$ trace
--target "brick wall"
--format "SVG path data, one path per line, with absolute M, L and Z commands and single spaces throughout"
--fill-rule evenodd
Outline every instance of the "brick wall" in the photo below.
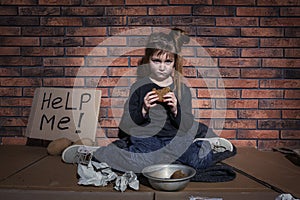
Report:
M 143 53 L 141 49 L 130 51 L 125 48 L 141 46 L 152 29 L 178 27 L 184 29 L 205 51 L 200 47 L 187 46 L 183 52 L 186 57 L 191 59 L 204 59 L 197 67 L 187 64 L 184 73 L 193 91 L 193 106 L 195 115 L 198 120 L 212 126 L 221 136 L 229 139 L 239 146 L 249 146 L 267 149 L 276 146 L 300 146 L 300 105 L 299 101 L 300 95 L 300 59 L 300 39 L 300 0 L 294 0 L 113 0 L 0 0 L 0 136 L 2 144 L 25 144 L 27 139 L 23 137 L 28 120 L 34 89 L 38 87 L 73 87 L 75 80 L 78 87 L 97 87 L 103 91 L 97 136 L 99 143 L 107 143 L 116 138 L 118 123 L 130 84 L 134 81 L 137 62 Z M 135 31 L 136 37 L 116 36 L 122 32 L 140 27 L 142 31 Z M 94 47 L 114 36 L 108 46 Z M 87 65 L 79 77 L 77 71 Z M 107 67 L 109 62 L 109 57 L 114 59 L 113 63 Z M 205 59 L 212 61 L 207 63 Z M 226 93 L 226 99 L 222 92 Z

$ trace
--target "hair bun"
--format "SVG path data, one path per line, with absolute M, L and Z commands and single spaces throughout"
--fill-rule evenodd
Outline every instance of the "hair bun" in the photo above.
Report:
M 189 43 L 190 39 L 185 33 L 182 29 L 177 28 L 173 28 L 170 32 L 169 34 L 173 39 L 176 47 L 176 51 L 179 53 L 181 50 L 181 46 L 182 48 L 183 44 L 185 44 Z

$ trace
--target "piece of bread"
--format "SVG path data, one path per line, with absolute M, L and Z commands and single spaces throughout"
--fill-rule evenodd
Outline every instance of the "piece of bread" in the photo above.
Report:
M 164 95 L 171 91 L 172 90 L 168 87 L 164 87 L 166 88 L 159 89 L 153 88 L 152 91 L 155 91 L 158 96 L 159 99 L 158 100 L 159 102 L 163 102 L 164 98 L 163 97 Z
M 186 173 L 185 175 L 181 170 L 178 170 L 176 171 L 172 174 L 170 178 L 173 179 L 178 179 L 186 177 Z

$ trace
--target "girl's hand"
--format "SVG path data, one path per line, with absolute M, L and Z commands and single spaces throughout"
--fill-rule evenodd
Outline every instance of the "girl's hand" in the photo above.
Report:
M 159 99 L 157 93 L 156 95 L 155 91 L 151 91 L 147 93 L 144 98 L 144 102 L 142 110 L 143 115 L 145 116 L 145 115 L 149 110 L 152 106 L 153 107 L 157 105 L 155 102 Z
M 167 102 L 167 106 L 168 104 L 171 108 L 171 111 L 174 115 L 175 117 L 177 114 L 177 99 L 174 93 L 175 92 L 171 92 L 167 93 L 167 94 L 163 96 L 164 100 L 164 102 Z

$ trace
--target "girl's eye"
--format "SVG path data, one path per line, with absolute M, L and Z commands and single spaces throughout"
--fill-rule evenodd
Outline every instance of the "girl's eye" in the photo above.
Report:
M 174 61 L 171 60 L 166 60 L 165 63 L 169 65 Z
M 161 62 L 159 59 L 154 59 L 151 61 L 157 64 Z

